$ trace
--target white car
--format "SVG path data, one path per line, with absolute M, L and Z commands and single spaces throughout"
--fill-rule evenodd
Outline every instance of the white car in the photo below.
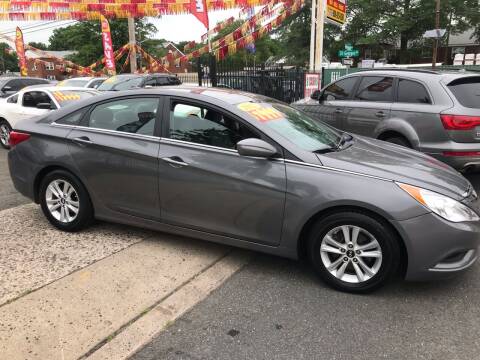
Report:
M 62 81 L 57 84 L 58 87 L 78 87 L 96 89 L 108 78 L 105 77 L 76 77 L 78 78 L 73 78 L 67 79 Z
M 77 101 L 98 95 L 100 93 L 94 89 L 67 87 L 55 87 L 33 86 L 25 88 L 4 100 L 0 105 L 0 144 L 4 149 L 9 149 L 9 138 L 11 130 L 15 128 L 16 123 L 21 120 L 26 119 L 45 114 L 49 112 L 69 105 Z

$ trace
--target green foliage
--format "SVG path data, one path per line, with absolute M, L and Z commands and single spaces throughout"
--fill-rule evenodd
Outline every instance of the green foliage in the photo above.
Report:
M 48 45 L 45 44 L 40 42 L 30 42 L 27 44 L 37 49 L 42 50 L 48 50 Z
M 7 71 L 13 72 L 17 72 L 19 71 L 18 62 L 18 58 L 16 54 L 16 53 L 9 54 L 6 50 L 11 48 L 8 45 L 4 43 L 0 43 L 0 71 L 1 73 L 5 73 Z
M 80 65 L 87 66 L 103 57 L 103 47 L 101 37 L 101 31 L 100 22 L 90 21 L 85 22 L 80 22 L 64 28 L 55 29 L 49 40 L 50 43 L 49 50 L 73 50 L 78 53 L 70 57 L 70 60 Z M 110 23 L 113 46 L 115 50 L 128 43 L 128 29 L 127 20 L 112 20 Z M 154 25 L 146 22 L 146 20 L 141 19 L 136 21 L 136 33 L 139 39 L 145 39 L 154 34 L 157 30 Z

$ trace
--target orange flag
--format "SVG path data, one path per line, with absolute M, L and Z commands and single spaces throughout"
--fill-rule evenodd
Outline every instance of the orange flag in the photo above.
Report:
M 17 27 L 16 30 L 16 38 L 15 40 L 16 50 L 19 61 L 20 74 L 25 77 L 28 75 L 28 71 L 27 62 L 25 54 L 25 46 L 23 37 L 23 33 L 19 27 Z

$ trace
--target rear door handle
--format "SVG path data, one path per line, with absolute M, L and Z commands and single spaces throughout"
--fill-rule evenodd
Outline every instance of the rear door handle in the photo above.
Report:
M 340 108 L 336 108 L 335 111 L 335 113 L 343 113 L 343 110 Z
M 379 112 L 375 113 L 375 116 L 380 118 L 384 118 L 386 115 L 383 111 L 377 111 Z
M 174 157 L 166 157 L 161 159 L 166 162 L 173 167 L 177 168 L 184 167 L 188 166 L 189 164 L 184 162 L 181 158 L 177 156 L 172 156 Z
M 86 136 L 82 136 L 80 137 L 72 138 L 72 142 L 73 141 L 80 144 L 93 144 L 93 142 Z

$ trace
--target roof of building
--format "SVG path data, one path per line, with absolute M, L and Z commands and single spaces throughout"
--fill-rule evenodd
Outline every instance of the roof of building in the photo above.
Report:
M 47 51 L 47 53 L 54 57 L 60 58 L 64 58 L 68 56 L 76 54 L 76 51 L 73 51 L 68 50 L 64 51 Z M 50 56 L 44 56 L 30 50 L 26 50 L 26 57 L 29 58 L 35 59 L 42 58 L 47 58 Z
M 480 42 L 475 40 L 474 33 L 474 29 L 470 29 L 462 33 L 456 34 L 451 34 L 449 40 L 449 46 L 465 46 L 480 45 Z

